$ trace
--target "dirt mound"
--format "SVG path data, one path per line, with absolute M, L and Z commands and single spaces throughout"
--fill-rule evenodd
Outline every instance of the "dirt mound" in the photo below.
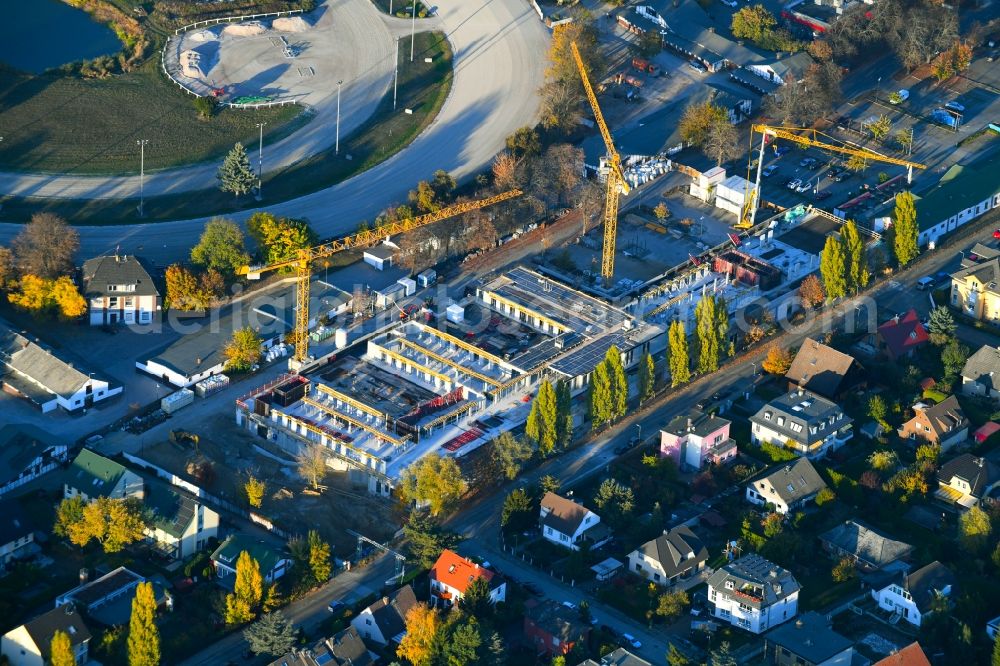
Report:
M 195 42 L 204 42 L 213 41 L 217 39 L 216 35 L 212 31 L 208 30 L 204 30 L 196 32 L 190 35 L 190 39 Z
M 261 35 L 267 31 L 257 20 L 244 23 L 231 25 L 226 26 L 222 31 L 224 35 L 233 36 L 250 36 Z
M 306 32 L 311 26 L 306 20 L 299 16 L 293 17 L 284 17 L 273 20 L 272 28 L 277 31 L 295 33 Z
M 184 76 L 191 78 L 199 79 L 203 77 L 200 61 L 200 56 L 197 52 L 190 50 L 181 52 L 179 60 L 182 70 Z

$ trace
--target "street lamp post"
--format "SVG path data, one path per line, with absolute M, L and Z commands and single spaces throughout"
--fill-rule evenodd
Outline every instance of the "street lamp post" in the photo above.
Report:
M 416 0 L 413 0 L 413 4 L 411 14 L 411 55 L 410 59 L 412 64 L 414 58 L 415 30 L 416 6 Z
M 259 145 L 258 168 L 258 186 L 256 199 L 259 201 L 262 197 L 262 151 L 263 127 L 268 123 L 264 122 L 261 122 L 256 124 L 259 130 Z
M 396 110 L 397 106 L 398 73 L 398 65 L 399 37 L 397 36 L 395 40 L 395 46 L 394 77 L 393 100 L 393 109 Z
M 641 424 L 636 422 L 635 426 L 637 429 L 637 434 L 636 439 L 637 443 L 642 441 L 641 440 Z
M 340 116 L 341 89 L 343 81 L 338 79 L 337 86 L 338 84 L 337 103 L 336 126 L 336 133 L 335 154 L 339 155 L 339 138 Z
M 138 213 L 140 218 L 144 216 L 144 147 L 149 141 L 145 139 L 140 139 L 135 142 L 140 148 L 140 200 L 138 208 Z
M 881 77 L 877 77 L 877 85 L 875 97 L 875 101 L 878 102 L 878 98 L 880 91 L 880 87 Z

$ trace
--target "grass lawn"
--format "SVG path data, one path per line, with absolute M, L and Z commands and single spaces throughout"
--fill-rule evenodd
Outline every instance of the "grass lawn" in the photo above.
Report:
M 372 0 L 373 3 L 381 12 L 407 18 L 411 16 L 410 12 L 414 5 L 413 0 Z M 422 18 L 426 16 L 427 8 L 423 3 L 417 0 L 416 7 L 417 17 Z M 425 16 L 420 16 L 423 11 Z
M 398 111 L 392 110 L 392 92 L 387 93 L 370 119 L 342 141 L 340 155 L 335 157 L 332 148 L 265 176 L 263 187 L 265 204 L 282 201 L 316 191 L 367 170 L 391 157 L 410 143 L 433 121 L 450 92 L 453 75 L 451 48 L 442 33 L 416 34 L 416 57 L 413 64 L 406 63 L 399 70 Z M 9 199 L 3 201 L 5 219 L 26 221 L 35 211 L 46 210 L 60 215 L 76 224 L 127 224 L 136 222 L 137 199 L 96 201 Z M 206 190 L 145 199 L 146 221 L 183 219 L 231 212 L 260 205 L 248 196 L 239 200 L 214 188 Z M 238 139 L 254 135 L 254 124 L 264 118 L 277 133 L 295 128 L 302 118 L 270 118 L 251 112 L 239 121 L 241 130 L 233 129 L 223 138 L 218 138 L 215 149 L 202 151 L 201 159 L 218 158 Z M 151 127 L 158 119 L 145 117 L 146 126 L 138 125 L 115 144 L 115 150 L 131 157 L 116 170 L 120 173 L 135 168 L 135 140 L 141 127 L 142 137 L 159 146 Z M 42 130 L 36 130 L 19 140 L 9 138 L 16 133 L 5 133 L 5 139 L 0 145 L 0 168 L 13 159 L 18 145 L 44 142 L 45 149 L 50 149 L 49 142 Z M 207 133 L 225 117 L 225 112 L 206 124 L 197 121 L 189 98 L 182 98 L 184 111 L 197 131 Z M 78 107 L 72 110 L 60 109 L 59 113 L 72 113 L 74 117 L 100 115 L 96 110 L 91 114 L 81 114 Z M 195 142 L 189 135 L 179 132 L 185 137 L 181 144 L 188 147 Z M 10 104 L 0 92 L 0 109 Z M 0 127 L 11 126 L 0 112 Z M 401 40 L 401 51 L 409 46 L 408 37 Z M 151 163 L 152 150 L 147 150 L 147 169 Z M 71 105 L 74 100 L 63 100 L 64 105 Z M 276 114 L 292 112 L 286 111 L 271 111 Z M 404 109 L 412 109 L 412 114 L 404 113 Z M 38 168 L 25 164 L 20 168 Z
M 33 76 L 0 69 L 0 127 L 4 128 L 4 139 L 0 146 L 0 169 L 68 174 L 126 174 L 139 172 L 139 156 L 136 139 L 148 139 L 145 167 L 148 171 L 218 159 L 238 141 L 253 142 L 259 135 L 255 123 L 267 121 L 266 138 L 273 141 L 301 123 L 295 120 L 302 110 L 298 105 L 253 111 L 222 110 L 209 122 L 199 120 L 190 97 L 167 81 L 154 58 L 143 66 L 140 71 L 104 80 L 88 80 L 56 74 Z

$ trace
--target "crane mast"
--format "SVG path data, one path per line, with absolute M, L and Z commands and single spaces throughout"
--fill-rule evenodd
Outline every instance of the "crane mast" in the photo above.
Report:
M 312 262 L 351 249 L 369 247 L 392 235 L 400 234 L 471 211 L 480 209 L 523 195 L 522 190 L 514 189 L 484 199 L 456 204 L 428 214 L 391 223 L 378 228 L 365 230 L 309 248 L 299 250 L 294 258 L 260 266 L 244 266 L 237 272 L 251 280 L 260 279 L 262 274 L 288 268 L 296 272 L 296 299 L 295 322 L 290 338 L 294 346 L 294 361 L 299 364 L 304 363 L 308 356 L 309 302 L 311 270 Z
M 608 171 L 606 182 L 606 203 L 604 213 L 604 231 L 601 275 L 606 280 L 611 280 L 614 270 L 619 199 L 621 193 L 628 194 L 629 188 L 621 168 L 621 159 L 614 145 L 613 139 L 605 121 L 578 48 L 575 42 L 571 42 L 571 49 L 588 99 L 607 151 Z

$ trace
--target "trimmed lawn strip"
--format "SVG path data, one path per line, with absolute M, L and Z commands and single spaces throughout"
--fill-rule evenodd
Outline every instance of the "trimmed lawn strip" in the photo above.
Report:
M 436 117 L 450 92 L 453 76 L 451 68 L 452 52 L 443 34 L 434 32 L 416 34 L 417 55 L 412 68 L 401 66 L 398 94 L 398 111 L 392 111 L 392 92 L 387 94 L 371 118 L 342 142 L 340 157 L 331 149 L 264 176 L 264 205 L 273 204 L 314 192 L 352 177 L 381 163 L 411 143 Z M 147 197 L 145 203 L 146 218 L 139 220 L 136 211 L 138 198 L 122 200 L 68 200 L 7 198 L 3 203 L 4 219 L 12 221 L 27 221 L 35 212 L 48 211 L 62 216 L 74 224 L 107 225 L 176 220 L 230 213 L 261 205 L 251 197 L 236 198 L 214 188 L 159 197 Z M 0 149 L 10 149 L 5 139 Z M 400 41 L 402 53 L 407 39 Z M 413 109 L 413 114 L 404 113 L 406 108 Z M 131 148 L 135 149 L 134 140 L 130 137 Z M 429 56 L 431 63 L 423 62 Z

